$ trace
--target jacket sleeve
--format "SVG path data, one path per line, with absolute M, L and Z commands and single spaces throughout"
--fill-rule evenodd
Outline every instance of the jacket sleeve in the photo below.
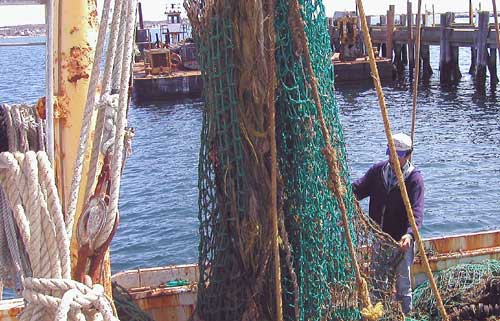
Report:
M 420 231 L 423 221 L 424 211 L 424 184 L 422 176 L 419 174 L 411 185 L 411 189 L 409 191 L 409 197 L 417 227 Z M 411 226 L 408 226 L 407 233 L 412 235 L 415 240 L 415 238 Z
M 353 185 L 353 191 L 355 196 L 357 200 L 361 200 L 371 195 L 371 187 L 373 179 L 374 171 L 374 166 L 372 166 L 365 174 L 365 175 L 353 182 L 352 187 Z

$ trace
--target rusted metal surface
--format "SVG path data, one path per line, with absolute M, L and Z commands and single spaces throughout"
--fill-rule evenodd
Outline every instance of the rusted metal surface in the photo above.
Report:
M 126 271 L 114 275 L 112 280 L 127 288 L 134 301 L 145 311 L 151 314 L 155 321 L 185 321 L 190 320 L 196 305 L 197 292 L 196 283 L 199 271 L 196 264 L 182 265 Z M 190 281 L 189 285 L 173 287 L 166 287 L 167 281 L 182 279 Z
M 17 321 L 17 316 L 21 313 L 23 306 L 24 308 L 24 303 L 23 299 L 14 299 L 12 300 L 4 300 L 0 302 L 0 321 Z
M 476 233 L 446 237 L 441 237 L 424 240 L 424 244 L 431 269 L 434 272 L 443 270 L 459 264 L 470 263 L 479 263 L 489 259 L 493 259 L 500 260 L 500 230 L 496 231 Z M 421 258 L 417 255 L 412 271 L 414 284 L 417 285 L 426 280 Z
M 67 79 L 70 83 L 74 84 L 82 79 L 89 79 L 89 67 L 91 66 L 93 59 L 93 48 L 87 47 L 74 46 L 70 49 L 69 56 L 66 56 L 63 52 L 62 56 L 64 61 L 62 67 L 67 69 L 68 75 Z

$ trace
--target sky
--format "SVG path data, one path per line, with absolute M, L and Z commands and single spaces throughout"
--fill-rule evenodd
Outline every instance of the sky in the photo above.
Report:
M 39 5 L 25 6 L 11 6 L 0 6 L 0 26 L 4 26 L 24 24 L 39 24 L 44 23 L 44 6 Z M 391 4 L 395 4 L 396 13 L 406 13 L 406 0 L 364 0 L 363 4 L 365 11 L 368 15 L 376 15 L 385 14 Z M 426 6 L 428 10 L 432 10 L 432 4 L 434 3 L 436 13 L 449 11 L 460 12 L 468 12 L 469 1 L 465 0 L 422 0 L 422 11 Z M 143 11 L 144 20 L 165 20 L 164 10 L 168 0 L 141 0 Z M 332 16 L 334 11 L 355 10 L 355 0 L 323 0 L 327 15 Z M 474 8 L 478 8 L 480 3 L 483 10 L 487 10 L 492 11 L 492 1 L 482 1 L 472 0 Z M 412 0 L 413 12 L 417 13 L 417 0 Z M 102 3 L 102 0 L 97 1 Z

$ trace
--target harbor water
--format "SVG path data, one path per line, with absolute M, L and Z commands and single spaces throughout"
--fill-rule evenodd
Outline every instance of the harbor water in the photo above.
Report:
M 500 86 L 495 88 L 487 84 L 485 92 L 477 91 L 469 74 L 470 49 L 460 49 L 462 80 L 455 86 L 440 86 L 438 66 L 439 48 L 431 47 L 431 56 L 434 73 L 429 82 L 419 87 L 414 161 L 423 173 L 425 182 L 425 217 L 423 231 L 425 237 L 457 234 L 500 229 Z M 129 125 L 135 128 L 136 134 L 133 144 L 133 153 L 127 162 L 122 180 L 120 204 L 121 223 L 111 246 L 112 266 L 114 272 L 127 269 L 197 262 L 198 244 L 197 167 L 203 104 L 201 100 L 178 100 L 173 102 L 133 103 L 129 113 Z M 371 82 L 362 85 L 335 88 L 345 136 L 352 179 L 359 177 L 375 162 L 386 158 L 386 139 L 375 92 Z M 33 102 L 44 95 L 45 47 L 0 47 L 0 103 Z M 397 82 L 388 82 L 384 87 L 393 132 L 411 131 L 412 87 L 408 79 Z M 0 39 L 0 42 L 43 41 L 43 39 L 20 38 L 16 39 Z

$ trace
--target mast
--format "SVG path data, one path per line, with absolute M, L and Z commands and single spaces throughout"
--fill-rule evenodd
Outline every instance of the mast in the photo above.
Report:
M 80 133 L 95 49 L 97 39 L 98 21 L 97 6 L 96 1 L 80 0 L 54 0 L 54 18 L 53 22 L 54 30 L 54 94 L 57 98 L 57 105 L 54 125 L 55 165 L 56 179 L 63 209 L 67 211 L 73 175 L 73 169 L 78 150 Z M 87 177 L 83 174 L 75 219 L 76 222 L 82 211 L 82 202 L 86 188 Z M 73 268 L 77 259 L 78 246 L 75 237 L 77 233 L 73 233 L 71 244 L 71 259 Z M 88 158 L 84 163 L 83 173 L 88 172 Z

